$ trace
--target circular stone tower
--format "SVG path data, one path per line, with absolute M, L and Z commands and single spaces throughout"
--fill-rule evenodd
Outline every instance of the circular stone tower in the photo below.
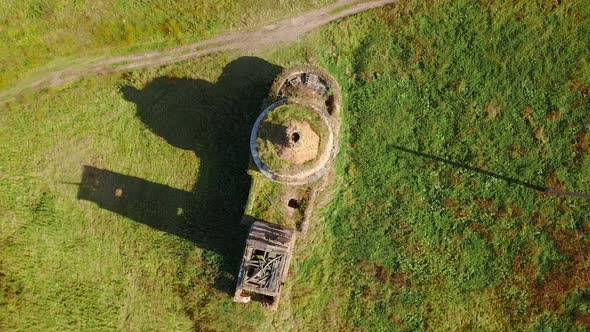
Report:
M 340 125 L 341 91 L 336 81 L 327 71 L 306 64 L 288 69 L 276 78 L 270 92 L 271 103 L 258 117 L 253 127 L 250 139 L 250 147 L 254 163 L 262 173 L 272 180 L 290 185 L 300 185 L 310 183 L 319 179 L 329 170 L 338 151 L 338 136 Z

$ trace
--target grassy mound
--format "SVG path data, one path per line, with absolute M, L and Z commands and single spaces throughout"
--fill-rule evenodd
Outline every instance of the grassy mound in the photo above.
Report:
M 319 159 L 325 151 L 327 147 L 327 138 L 329 134 L 329 130 L 319 114 L 311 108 L 296 104 L 286 104 L 278 107 L 267 114 L 260 126 L 257 141 L 257 147 L 260 159 L 272 170 L 280 174 L 293 174 L 310 169 L 316 166 Z M 279 157 L 279 151 L 287 144 L 286 139 L 286 129 L 295 123 L 308 123 L 313 131 L 319 138 L 318 154 L 315 158 L 300 165 L 284 160 Z

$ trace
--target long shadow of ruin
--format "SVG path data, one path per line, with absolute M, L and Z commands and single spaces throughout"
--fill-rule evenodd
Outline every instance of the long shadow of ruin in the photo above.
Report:
M 78 198 L 94 202 L 100 207 L 156 229 L 190 240 L 198 246 L 215 252 L 222 257 L 221 272 L 226 275 L 236 275 L 247 231 L 240 223 L 250 186 L 250 179 L 246 172 L 249 160 L 248 140 L 251 127 L 261 110 L 261 105 L 275 76 L 279 74 L 282 68 L 256 57 L 242 57 L 226 65 L 216 84 L 196 79 L 161 77 L 155 79 L 140 90 L 130 86 L 120 88 L 125 99 L 137 104 L 137 116 L 149 129 L 175 147 L 194 151 L 200 160 L 197 182 L 191 192 L 176 189 L 139 178 L 88 166 L 84 167 Z M 216 285 L 218 289 L 230 293 L 233 289 L 233 279 L 219 280 Z M 176 172 L 173 161 L 167 171 L 171 173 Z

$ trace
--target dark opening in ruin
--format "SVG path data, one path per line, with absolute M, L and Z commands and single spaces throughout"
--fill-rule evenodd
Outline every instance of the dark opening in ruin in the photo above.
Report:
M 297 142 L 298 142 L 300 138 L 300 134 L 297 132 L 293 132 L 295 133 L 292 133 L 291 137 L 292 141 L 296 143 Z
M 332 115 L 334 99 L 334 96 L 330 96 L 326 99 L 325 104 L 326 105 L 328 112 L 328 114 Z
M 300 206 L 299 202 L 295 199 L 290 199 L 288 203 L 288 206 L 291 208 L 296 209 L 300 208 Z

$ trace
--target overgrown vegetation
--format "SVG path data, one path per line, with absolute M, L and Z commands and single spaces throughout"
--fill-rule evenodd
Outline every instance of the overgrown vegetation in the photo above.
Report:
M 281 201 L 283 194 L 283 186 L 280 184 L 269 180 L 262 175 L 254 174 L 252 184 L 249 203 L 252 206 L 247 206 L 245 210 L 245 214 L 257 219 L 280 224 L 286 226 L 295 226 L 285 222 L 287 221 Z
M 327 125 L 319 114 L 311 108 L 296 104 L 287 104 L 279 107 L 269 112 L 260 126 L 257 141 L 257 145 L 259 156 L 266 165 L 273 170 L 285 174 L 299 172 L 303 169 L 308 169 L 314 167 L 318 160 L 322 155 L 322 151 L 325 151 L 329 132 Z M 307 123 L 318 137 L 319 141 L 317 148 L 319 152 L 315 158 L 300 165 L 295 164 L 291 161 L 283 160 L 279 155 L 279 150 L 288 145 L 287 129 L 295 123 Z
M 590 4 L 584 2 L 462 1 L 409 1 L 341 21 L 320 30 L 301 43 L 258 54 L 270 62 L 224 54 L 168 67 L 85 81 L 69 89 L 41 93 L 8 106 L 0 117 L 0 232 L 0 327 L 7 329 L 208 329 L 381 330 L 462 329 L 485 330 L 585 330 L 589 324 L 590 269 L 588 264 L 590 200 L 541 193 L 544 187 L 590 193 L 590 96 Z M 270 84 L 280 67 L 309 61 L 332 71 L 344 89 L 344 139 L 337 165 L 338 190 L 298 247 L 278 313 L 266 312 L 259 304 L 234 305 L 230 295 L 245 235 L 238 225 L 249 186 L 246 174 L 248 133 Z M 109 205 L 101 195 L 88 202 L 76 198 L 84 164 L 116 173 L 98 172 L 118 182 L 137 187 L 138 196 L 134 205 Z
M 278 224 L 293 229 L 301 230 L 304 217 L 304 213 L 308 203 L 311 192 L 310 186 L 290 186 L 271 181 L 270 179 L 256 171 L 251 171 L 252 181 L 251 191 L 245 209 L 246 221 L 261 220 Z M 294 199 L 294 202 L 289 202 L 290 199 Z
M 4 89 L 33 71 L 42 74 L 41 67 L 58 68 L 65 64 L 77 63 L 81 65 L 90 59 L 98 57 L 166 47 L 205 39 L 223 32 L 249 29 L 273 23 L 282 18 L 313 8 L 329 4 L 331 0 L 279 1 L 230 1 L 226 0 L 186 1 L 159 0 L 150 2 L 110 0 L 102 1 L 24 0 L 26 1 L 0 1 L 0 44 L 4 46 L 0 50 L 0 89 Z

